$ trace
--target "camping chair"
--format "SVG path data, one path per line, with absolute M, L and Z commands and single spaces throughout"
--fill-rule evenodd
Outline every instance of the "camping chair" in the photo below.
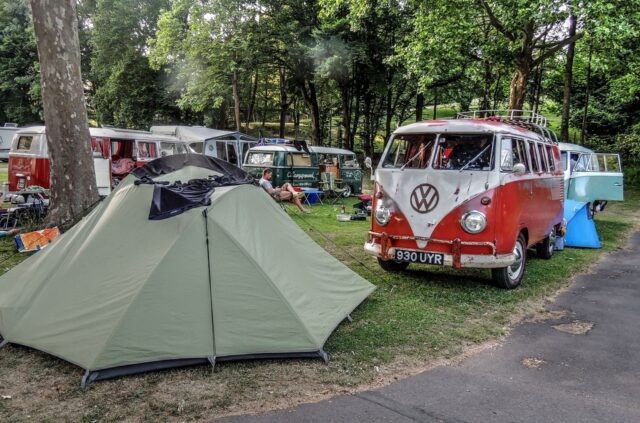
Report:
M 338 188 L 339 183 L 336 179 L 335 173 L 325 172 L 321 174 L 321 185 L 322 189 L 326 195 L 335 197 L 332 204 L 336 204 L 337 201 L 342 198 L 346 188 Z

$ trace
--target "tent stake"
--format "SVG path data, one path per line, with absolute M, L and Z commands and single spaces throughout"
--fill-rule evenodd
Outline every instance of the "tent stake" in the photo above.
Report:
M 216 356 L 208 356 L 207 358 L 212 367 L 212 371 L 215 371 L 216 360 Z
M 320 349 L 318 352 L 321 359 L 327 364 L 329 363 L 329 355 L 323 350 L 325 349 Z
M 347 314 L 346 319 L 349 323 L 352 323 L 353 321 L 353 319 L 351 315 L 349 314 Z
M 0 342 L 0 349 L 4 347 L 9 344 L 9 341 L 5 339 L 0 338 L 1 339 L 3 339 Z

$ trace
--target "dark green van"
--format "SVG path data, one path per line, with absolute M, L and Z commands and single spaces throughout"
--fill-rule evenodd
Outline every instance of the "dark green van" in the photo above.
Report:
M 243 168 L 251 175 L 257 179 L 261 178 L 263 169 L 268 168 L 273 170 L 272 184 L 276 187 L 288 182 L 296 187 L 319 188 L 322 172 L 336 173 L 336 179 L 340 181 L 340 187 L 346 188 L 345 196 L 362 193 L 362 171 L 355 155 L 352 151 L 335 148 L 310 146 L 307 151 L 295 149 L 291 144 L 270 144 L 251 148 L 246 155 Z

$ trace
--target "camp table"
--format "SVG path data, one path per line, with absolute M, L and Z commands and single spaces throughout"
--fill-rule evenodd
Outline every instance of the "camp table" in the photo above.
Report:
M 304 188 L 300 191 L 302 191 L 305 197 L 304 198 L 304 203 L 308 204 L 309 206 L 314 203 L 319 202 L 322 206 L 323 204 L 321 196 L 324 194 L 322 190 L 314 189 Z

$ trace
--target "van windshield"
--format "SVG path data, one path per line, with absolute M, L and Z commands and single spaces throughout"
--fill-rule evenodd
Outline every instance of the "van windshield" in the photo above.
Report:
M 454 170 L 491 170 L 493 166 L 493 162 L 492 158 L 493 154 L 493 134 L 442 134 L 439 139 L 433 165 L 433 169 Z
M 273 161 L 273 153 L 252 152 L 248 155 L 246 163 L 250 165 L 264 166 L 268 166 L 272 165 Z
M 398 135 L 392 140 L 382 164 L 383 168 L 415 168 L 422 169 L 427 168 L 436 136 L 435 134 L 408 134 L 406 135 Z

